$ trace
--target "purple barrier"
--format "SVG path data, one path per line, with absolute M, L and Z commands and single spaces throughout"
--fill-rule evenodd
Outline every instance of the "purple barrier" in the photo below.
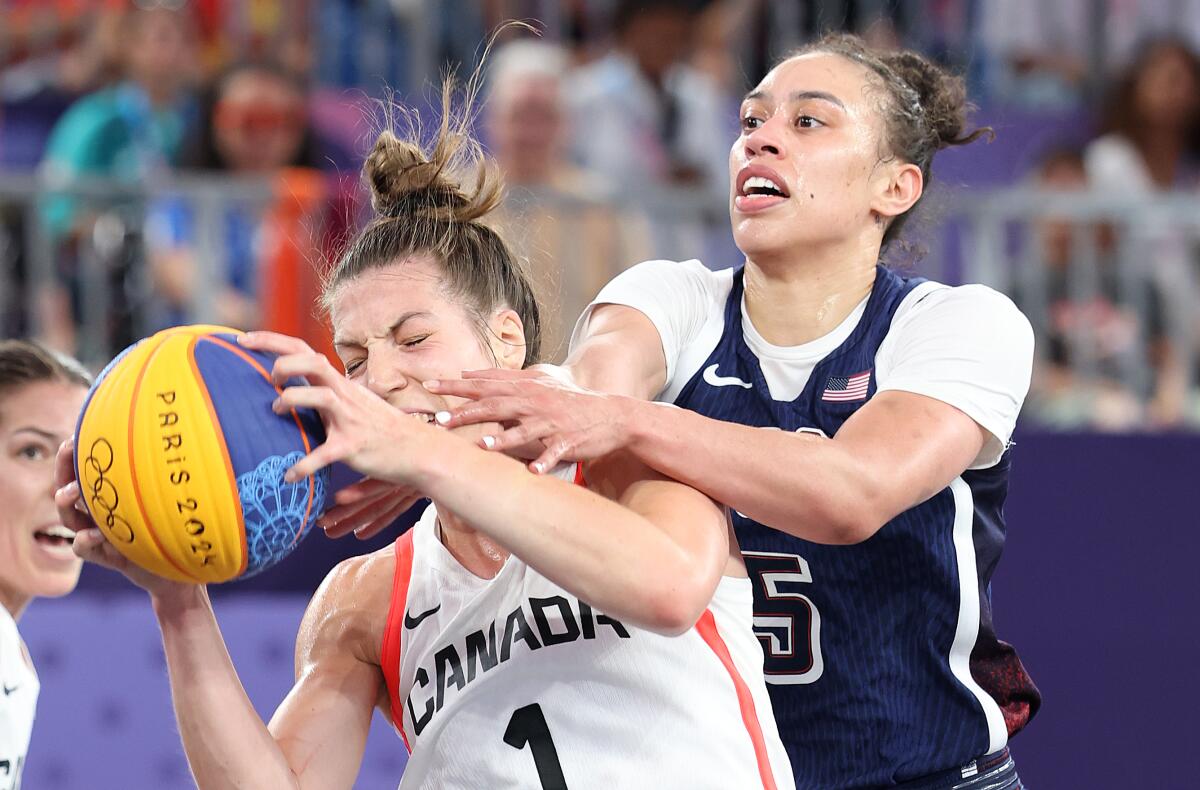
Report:
M 1189 723 L 1200 703 L 1194 668 L 1200 665 L 1200 644 L 1193 607 L 1200 601 L 1200 583 L 1195 565 L 1200 543 L 1193 486 L 1200 436 L 1138 436 L 1130 437 L 1029 435 L 1019 438 L 1014 451 L 1012 490 L 1007 508 L 1008 542 L 992 587 L 999 635 L 1016 646 L 1044 697 L 1043 710 L 1013 744 L 1022 777 L 1034 788 L 1180 788 L 1197 786 L 1188 756 L 1195 742 Z
M 1192 608 L 1200 598 L 1194 558 L 1200 554 L 1200 533 L 1191 496 L 1192 468 L 1200 453 L 1200 436 L 1123 437 L 1026 435 L 1019 438 L 1014 454 L 1013 488 L 1008 505 L 1009 541 L 992 588 L 999 636 L 1015 644 L 1044 696 L 1044 709 L 1012 745 L 1023 777 L 1032 788 L 1194 787 L 1187 759 L 1193 740 L 1187 724 L 1200 702 L 1193 669 L 1200 664 L 1200 644 Z M 144 595 L 92 593 L 34 604 L 21 624 L 45 685 L 26 775 L 26 786 L 37 790 L 191 788 L 176 734 L 157 629 Z M 248 693 L 262 716 L 268 717 L 291 685 L 294 636 L 307 598 L 244 593 L 218 599 L 215 607 Z M 357 787 L 394 787 L 402 770 L 405 748 L 378 716 Z
M 145 594 L 132 593 L 111 595 L 78 595 L 64 600 L 35 602 L 20 625 L 39 671 L 43 688 L 23 785 L 40 790 L 182 790 L 195 787 L 188 772 L 170 702 L 169 688 L 159 635 Z M 292 685 L 295 635 L 307 601 L 304 596 L 246 595 L 215 600 L 214 606 L 232 656 L 250 699 L 266 721 Z M 376 714 L 356 788 L 375 790 L 397 786 L 406 760 L 406 747 L 381 716 Z

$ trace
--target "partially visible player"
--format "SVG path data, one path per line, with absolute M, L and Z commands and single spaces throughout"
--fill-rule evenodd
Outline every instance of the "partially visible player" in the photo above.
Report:
M 480 437 L 500 426 L 448 431 L 433 424 L 433 414 L 458 403 L 429 394 L 421 382 L 481 365 L 517 369 L 538 359 L 540 315 L 527 279 L 500 236 L 481 221 L 499 201 L 499 185 L 463 126 L 446 123 L 428 156 L 416 143 L 382 135 L 364 167 L 378 215 L 344 254 L 325 292 L 345 376 L 299 340 L 269 333 L 248 334 L 243 345 L 280 353 L 272 374 L 279 383 L 304 375 L 311 384 L 283 389 L 275 408 L 314 407 L 324 420 L 328 439 L 287 473 L 295 478 L 339 459 L 374 479 L 413 488 L 434 500 L 419 523 L 390 549 L 341 563 L 315 594 L 297 638 L 297 683 L 266 726 L 248 701 L 228 655 L 204 588 L 158 579 L 125 562 L 77 510 L 78 485 L 59 492 L 60 511 L 79 531 L 75 546 L 81 555 L 117 568 L 149 592 L 160 624 L 182 740 L 199 787 L 349 788 L 357 773 L 374 707 L 390 718 L 412 751 L 401 786 L 436 788 L 791 788 L 791 771 L 771 714 L 752 622 L 752 592 L 725 510 L 689 487 L 667 480 L 624 453 L 533 477 L 520 462 L 479 448 Z M 69 447 L 60 452 L 60 481 L 71 479 Z M 466 190 L 448 176 L 465 159 Z
M 18 789 L 31 734 L 40 683 L 16 624 L 33 597 L 63 597 L 75 588 L 82 564 L 70 547 L 75 534 L 62 525 L 54 505 L 54 456 L 60 444 L 71 436 L 91 380 L 82 366 L 31 341 L 0 340 L 0 504 L 0 632 L 0 790 Z

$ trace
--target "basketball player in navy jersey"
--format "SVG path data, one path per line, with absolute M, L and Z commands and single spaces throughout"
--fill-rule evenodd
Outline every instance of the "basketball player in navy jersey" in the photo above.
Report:
M 1003 544 L 1010 436 L 1029 384 L 1033 341 L 1030 325 L 1007 297 L 982 286 L 951 287 L 898 274 L 878 264 L 883 246 L 894 240 L 925 189 L 936 150 L 976 139 L 964 130 L 966 103 L 962 83 L 912 52 L 877 54 L 852 37 L 834 35 L 782 61 L 743 99 L 741 132 L 730 153 L 732 229 L 745 266 L 713 272 L 698 262 L 651 261 L 634 267 L 607 286 L 580 320 L 566 368 L 552 371 L 486 372 L 427 385 L 437 392 L 476 400 L 437 419 L 451 427 L 484 420 L 509 426 L 485 444 L 507 451 L 541 440 L 532 470 L 545 471 L 563 458 L 588 458 L 623 448 L 666 475 L 688 483 L 736 509 L 735 529 L 756 587 L 755 618 L 775 712 L 799 788 L 1021 788 L 1007 744 L 1039 708 L 1039 695 L 1012 648 L 996 638 L 988 587 Z M 361 535 L 375 529 L 368 519 L 356 524 Z

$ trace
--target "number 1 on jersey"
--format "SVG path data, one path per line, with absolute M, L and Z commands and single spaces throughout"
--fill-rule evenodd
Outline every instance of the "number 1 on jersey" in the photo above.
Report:
M 542 710 L 539 704 L 534 703 L 514 710 L 503 737 L 505 743 L 519 750 L 529 745 L 541 785 L 543 790 L 568 790 L 558 755 Z

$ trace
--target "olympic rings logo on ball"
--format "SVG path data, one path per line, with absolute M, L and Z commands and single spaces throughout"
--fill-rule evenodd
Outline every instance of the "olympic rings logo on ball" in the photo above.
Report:
M 104 515 L 104 524 L 109 530 L 114 538 L 124 543 L 133 543 L 135 538 L 134 533 L 127 521 L 115 513 L 120 501 L 116 487 L 105 475 L 111 468 L 114 461 L 114 451 L 109 442 L 102 437 L 93 442 L 82 464 L 84 471 L 94 473 L 94 478 L 85 474 L 90 491 L 90 501 L 94 519 L 102 511 Z

